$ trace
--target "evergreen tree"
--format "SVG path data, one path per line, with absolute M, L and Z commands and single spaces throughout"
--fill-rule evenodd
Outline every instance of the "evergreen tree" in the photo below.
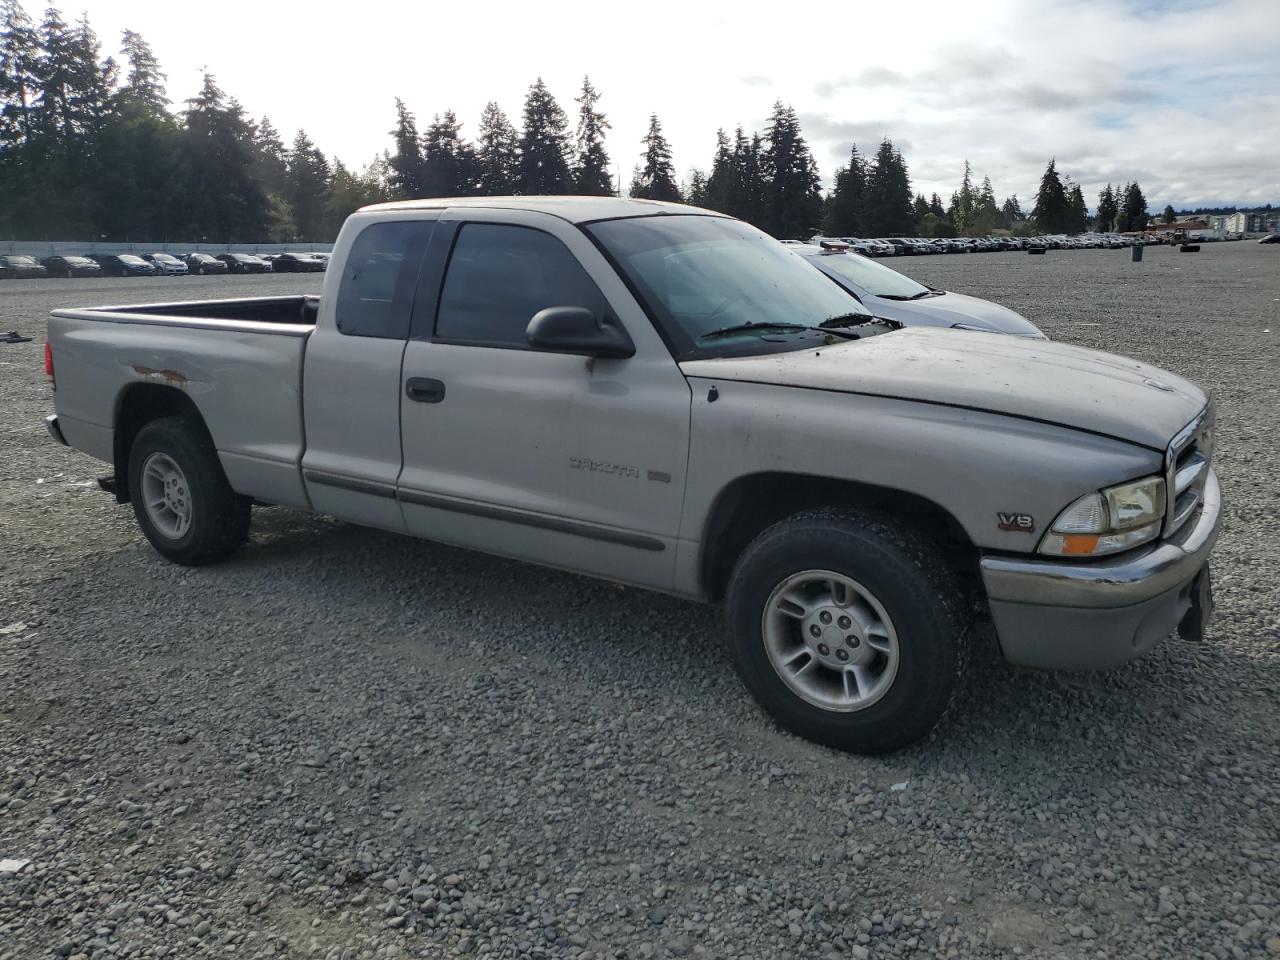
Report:
M 1176 220 L 1176 215 L 1172 205 L 1166 205 L 1161 218 L 1163 223 L 1168 224 L 1173 224 Z
M 1135 231 L 1145 230 L 1148 226 L 1149 216 L 1147 209 L 1147 201 L 1138 183 L 1134 182 L 1126 186 L 1121 209 L 1120 218 L 1124 226 L 1120 229 Z
M 239 104 L 234 100 L 228 101 L 211 74 L 205 73 L 201 91 L 188 100 L 183 116 L 185 127 L 180 145 L 180 164 L 168 187 L 183 204 L 180 229 L 188 238 L 224 241 L 254 241 L 264 235 L 268 214 L 268 201 L 260 183 L 254 175 L 255 153 L 251 129 Z
M 1053 234 L 1066 232 L 1069 214 L 1066 193 L 1061 179 L 1056 170 L 1056 162 L 1051 158 L 1041 180 L 1032 214 L 1042 232 Z
M 335 237 L 347 217 L 362 207 L 384 201 L 387 197 L 382 161 L 378 159 L 358 173 L 348 170 L 339 160 L 335 160 L 329 191 L 325 205 L 325 238 Z
M 913 205 L 913 216 L 917 223 L 921 221 L 929 212 L 929 203 L 922 193 L 917 193 Z
M 1074 234 L 1084 232 L 1088 226 L 1088 213 L 1087 208 L 1080 185 L 1067 178 L 1064 188 L 1066 191 L 1068 215 L 1067 220 L 1067 231 Z
M 435 117 L 422 137 L 422 153 L 424 174 L 421 197 L 442 197 L 465 196 L 477 192 L 478 166 L 474 149 L 459 136 L 461 126 L 452 110 Z
M 266 193 L 270 196 L 284 196 L 288 166 L 288 152 L 278 132 L 266 115 L 260 122 L 254 126 L 252 134 L 255 151 L 255 175 Z
M 680 202 L 682 198 L 675 177 L 670 148 L 662 132 L 657 114 L 651 114 L 648 130 L 641 142 L 645 145 L 643 166 L 638 168 L 630 189 L 630 195 L 634 198 Z
M 600 96 L 590 83 L 589 78 L 584 76 L 581 94 L 575 100 L 579 105 L 579 115 L 576 133 L 576 157 L 572 170 L 573 192 L 584 195 L 604 196 L 613 195 L 614 189 L 612 177 L 609 171 L 610 160 L 604 145 L 604 136 L 610 126 L 604 114 L 595 108 Z
M 153 51 L 140 34 L 126 29 L 122 36 L 122 52 L 129 66 L 128 76 L 117 97 L 122 107 L 144 114 L 157 115 L 165 112 L 170 103 L 165 90 L 165 76 Z
M 391 168 L 390 181 L 395 197 L 410 199 L 424 196 L 425 182 L 425 172 L 420 141 L 415 117 L 400 98 L 396 98 L 397 123 L 392 133 L 394 150 L 389 162 Z
M 824 209 L 822 229 L 827 236 L 858 236 L 863 228 L 866 193 L 866 172 L 863 160 L 854 143 L 850 149 L 850 156 L 847 164 L 838 168 L 833 178 L 833 188 Z
M 707 177 L 700 169 L 694 168 L 690 173 L 689 179 L 681 191 L 687 203 L 694 206 L 707 207 Z
M 1001 208 L 1001 212 L 1005 229 L 1011 229 L 1019 222 L 1026 218 L 1021 207 L 1020 202 L 1016 194 L 1014 194 L 1007 198 Z
M 728 137 L 723 128 L 719 128 L 716 135 L 717 141 L 710 172 L 707 178 L 705 197 L 703 205 L 710 209 L 726 213 L 731 213 L 732 196 L 737 177 L 734 155 Z
M 977 200 L 977 196 L 972 184 L 971 166 L 967 158 L 964 162 L 964 170 L 961 187 L 953 194 L 949 214 L 953 225 L 960 236 L 968 235 L 974 231 L 974 212 Z
M 518 193 L 532 195 L 552 195 L 569 193 L 572 186 L 572 180 L 566 156 L 567 150 L 566 115 L 539 77 L 529 90 L 524 106 L 523 127 L 520 142 Z
M 1118 212 L 1118 204 L 1116 196 L 1109 182 L 1098 197 L 1098 231 L 1108 232 L 1114 229 Z
M 328 161 L 303 130 L 299 129 L 289 153 L 284 195 L 291 208 L 299 240 L 312 242 L 326 240 L 326 207 L 330 186 L 330 170 Z
M 889 139 L 885 138 L 880 144 L 868 178 L 864 231 L 870 236 L 912 235 L 914 228 L 912 217 L 912 195 L 905 161 Z
M 980 236 L 988 236 L 1002 224 L 1002 214 L 997 204 L 992 185 L 989 177 L 985 176 L 983 182 L 976 194 L 972 215 L 972 225 L 973 232 Z
M 765 193 L 765 203 L 762 210 L 763 222 L 758 225 L 778 238 L 797 238 L 810 236 L 820 225 L 823 204 L 816 164 L 800 129 L 799 121 L 793 108 L 777 100 L 765 134 L 767 145 L 761 158 L 761 178 Z
M 486 106 L 481 116 L 476 154 L 477 170 L 477 193 L 487 196 L 503 196 L 515 193 L 519 172 L 519 135 L 496 103 L 491 100 Z
M 38 94 L 39 43 L 35 27 L 18 0 L 3 0 L 0 4 L 0 150 L 11 149 L 28 141 L 30 137 L 33 103 Z
M 935 191 L 931 196 L 929 206 L 929 212 L 940 220 L 946 217 L 946 212 L 942 204 L 941 199 Z

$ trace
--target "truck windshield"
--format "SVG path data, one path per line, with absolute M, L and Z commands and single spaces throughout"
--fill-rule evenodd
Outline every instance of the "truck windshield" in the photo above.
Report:
M 859 302 L 804 261 L 802 257 L 760 231 L 740 221 L 702 215 L 673 215 L 602 221 L 585 227 L 614 261 L 661 326 L 679 359 L 807 348 L 838 337 L 811 329 L 831 319 L 856 320 L 852 315 L 872 317 Z

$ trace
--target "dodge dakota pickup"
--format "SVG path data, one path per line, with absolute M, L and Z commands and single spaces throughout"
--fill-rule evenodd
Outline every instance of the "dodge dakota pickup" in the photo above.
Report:
M 824 744 L 864 753 L 892 750 L 923 736 L 943 715 L 957 689 L 977 625 L 1016 666 L 1095 669 L 1121 665 L 1175 630 L 1198 639 L 1212 607 L 1207 559 L 1219 530 L 1220 488 L 1212 466 L 1214 410 L 1203 392 L 1180 377 L 1134 360 L 1043 340 L 879 322 L 803 258 L 741 221 L 692 207 L 616 198 L 523 197 L 399 202 L 359 210 L 343 227 L 320 295 L 54 310 L 45 359 L 57 406 L 47 425 L 52 437 L 114 466 L 114 490 L 160 555 L 183 565 L 221 561 L 246 541 L 255 504 L 289 507 L 726 606 L 731 657 L 744 684 L 784 727 Z

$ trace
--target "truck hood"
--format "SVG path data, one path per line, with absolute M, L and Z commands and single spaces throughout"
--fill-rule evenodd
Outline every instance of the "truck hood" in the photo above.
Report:
M 1195 384 L 1158 368 L 1133 359 L 1051 341 L 951 329 L 913 327 L 856 341 L 845 341 L 820 348 L 753 356 L 684 361 L 681 367 L 686 376 L 862 394 L 962 407 L 1033 419 L 1113 437 L 1163 451 L 1175 435 L 1205 407 L 1208 398 Z

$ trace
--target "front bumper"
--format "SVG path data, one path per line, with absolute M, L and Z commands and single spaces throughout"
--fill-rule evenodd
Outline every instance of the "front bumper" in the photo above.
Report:
M 1128 555 L 1089 563 L 1074 563 L 1055 560 L 986 556 L 981 559 L 981 570 L 996 631 L 1006 660 L 1016 665 L 1047 669 L 1107 669 L 1134 659 L 1174 630 L 1191 608 L 1198 584 L 1220 530 L 1221 492 L 1216 475 L 1210 469 L 1197 516 L 1182 527 L 1175 536 Z

